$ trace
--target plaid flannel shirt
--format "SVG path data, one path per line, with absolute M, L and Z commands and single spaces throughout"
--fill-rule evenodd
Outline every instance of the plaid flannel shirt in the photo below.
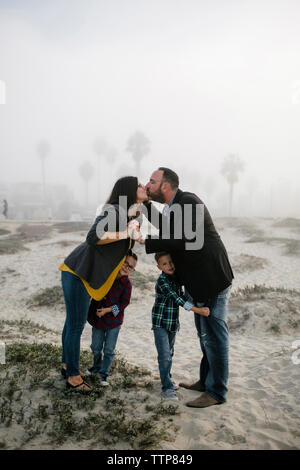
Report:
M 88 322 L 97 329 L 103 329 L 101 330 L 111 329 L 116 327 L 122 325 L 124 317 L 124 311 L 130 302 L 132 287 L 130 279 L 126 276 L 122 276 L 121 278 L 115 280 L 111 288 L 105 297 L 99 301 L 92 300 L 91 303 L 88 315 Z M 96 310 L 100 308 L 105 308 L 111 306 L 112 311 L 99 318 L 96 314 Z
M 193 307 L 193 303 L 186 300 L 181 287 L 175 277 L 162 273 L 157 280 L 155 288 L 155 302 L 152 311 L 152 327 L 157 328 L 164 328 L 170 331 L 177 331 L 179 328 L 179 305 L 189 311 Z

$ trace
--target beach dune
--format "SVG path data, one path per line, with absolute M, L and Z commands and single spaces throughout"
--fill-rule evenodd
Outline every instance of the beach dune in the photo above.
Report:
M 229 306 L 228 322 L 230 331 L 230 371 L 228 400 L 225 404 L 204 409 L 187 408 L 184 404 L 199 393 L 179 388 L 178 413 L 172 418 L 176 429 L 171 440 L 161 440 L 159 449 L 300 449 L 300 403 L 299 396 L 300 372 L 300 251 L 299 220 L 295 219 L 223 218 L 216 220 L 216 225 L 228 251 L 235 275 Z M 1 331 L 0 340 L 6 344 L 18 342 L 61 344 L 60 336 L 65 317 L 64 306 L 61 300 L 59 265 L 72 249 L 85 238 L 84 227 L 65 226 L 52 222 L 38 222 L 2 221 L 0 236 Z M 152 374 L 147 378 L 152 384 L 150 399 L 157 406 L 160 402 L 160 384 L 151 323 L 155 280 L 159 273 L 152 255 L 146 255 L 140 245 L 134 247 L 139 257 L 136 273 L 132 276 L 133 288 L 132 301 L 125 313 L 125 321 L 120 333 L 117 347 L 118 351 L 129 363 L 149 370 Z M 176 340 L 172 374 L 176 382 L 197 380 L 201 355 L 192 313 L 180 309 L 180 328 Z M 90 350 L 91 328 L 87 323 L 81 341 L 82 350 Z M 26 321 L 37 323 L 45 330 L 26 327 Z M 0 442 L 8 430 L 0 423 Z M 78 448 L 71 438 L 67 448 Z

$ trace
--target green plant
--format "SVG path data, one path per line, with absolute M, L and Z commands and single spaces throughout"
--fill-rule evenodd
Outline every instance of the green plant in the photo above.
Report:
M 136 378 L 144 376 L 146 370 L 130 364 L 118 354 L 115 360 L 115 367 L 111 374 L 111 384 L 116 383 L 123 384 L 115 389 L 112 385 L 106 388 L 100 387 L 99 378 L 87 377 L 90 382 L 94 381 L 93 390 L 88 394 L 80 393 L 66 389 L 65 382 L 60 375 L 61 357 L 61 348 L 50 344 L 35 344 L 16 343 L 7 345 L 6 354 L 6 363 L 0 371 L 0 422 L 4 428 L 18 423 L 20 441 L 15 448 L 30 448 L 38 437 L 42 435 L 44 440 L 43 445 L 52 449 L 58 448 L 67 441 L 75 448 L 77 442 L 87 441 L 86 447 L 92 448 L 100 443 L 109 446 L 124 442 L 131 448 L 145 448 L 157 445 L 163 439 L 170 439 L 174 434 L 174 429 L 169 433 L 168 415 L 174 412 L 170 409 L 155 407 L 147 417 L 143 416 L 145 397 L 144 393 L 136 393 L 138 389 L 145 389 Z M 91 351 L 81 351 L 81 368 L 87 367 L 92 361 Z M 5 441 L 6 447 L 10 448 L 10 444 Z M 4 442 L 0 433 L 0 441 Z
M 64 299 L 62 289 L 60 285 L 47 288 L 43 289 L 38 293 L 34 295 L 27 301 L 27 305 L 30 307 L 51 306 L 52 307 L 60 304 L 64 304 Z

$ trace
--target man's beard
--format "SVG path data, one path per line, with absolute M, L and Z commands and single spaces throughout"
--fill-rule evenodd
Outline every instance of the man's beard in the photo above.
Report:
M 165 203 L 165 199 L 163 193 L 161 191 L 161 185 L 160 187 L 156 193 L 153 193 L 151 194 L 147 192 L 148 197 L 152 200 L 163 204 Z

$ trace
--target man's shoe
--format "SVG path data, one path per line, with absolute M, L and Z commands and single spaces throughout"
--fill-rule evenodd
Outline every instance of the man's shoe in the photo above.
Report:
M 201 384 L 200 383 L 198 380 L 197 382 L 192 384 L 184 383 L 179 383 L 179 386 L 187 389 L 192 390 L 203 392 L 205 391 L 205 386 Z
M 92 367 L 90 368 L 85 371 L 85 375 L 89 376 L 98 374 L 99 372 L 99 370 L 97 370 Z
M 192 401 L 186 403 L 186 406 L 191 407 L 199 408 L 203 408 L 215 405 L 222 404 L 210 396 L 204 393 L 201 395 L 196 399 Z

